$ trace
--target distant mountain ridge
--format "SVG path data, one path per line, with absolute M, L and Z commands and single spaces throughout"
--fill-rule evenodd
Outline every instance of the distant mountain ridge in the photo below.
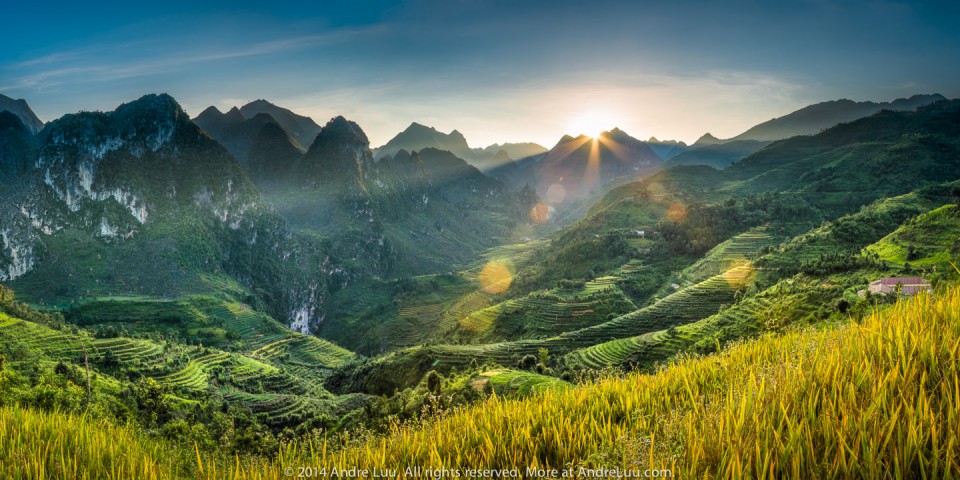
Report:
M 38 118 L 24 99 L 15 100 L 0 93 L 0 112 L 4 111 L 8 111 L 17 116 L 30 131 L 33 134 L 35 134 L 44 128 L 44 123 Z
M 664 160 L 666 160 L 692 149 L 682 141 L 670 140 L 660 140 L 655 137 L 650 137 L 645 143 L 659 156 Z
M 526 184 L 534 187 L 540 196 L 555 204 L 578 198 L 618 178 L 632 178 L 645 176 L 657 170 L 663 161 L 648 144 L 631 136 L 618 128 L 599 134 L 596 139 L 583 135 L 576 137 L 564 135 L 550 151 L 523 159 L 490 171 L 490 174 L 505 181 L 518 188 Z
M 464 135 L 455 129 L 447 134 L 413 121 L 404 131 L 399 133 L 384 145 L 374 150 L 374 158 L 378 159 L 396 154 L 402 150 L 409 152 L 418 151 L 429 148 L 448 151 L 472 164 L 481 170 L 488 170 L 502 165 L 510 161 L 545 152 L 547 148 L 532 142 L 495 144 L 482 148 L 470 148 Z
M 784 116 L 772 119 L 757 125 L 729 140 L 749 140 L 770 141 L 783 139 L 798 135 L 808 135 L 836 125 L 872 115 L 882 110 L 903 111 L 910 111 L 922 106 L 947 99 L 939 94 L 924 95 L 918 94 L 905 99 L 901 98 L 888 102 L 877 103 L 872 101 L 858 102 L 846 99 L 823 102 L 808 106 Z
M 247 104 L 240 108 L 240 113 L 246 118 L 252 118 L 259 114 L 268 114 L 291 136 L 296 143 L 305 149 L 309 147 L 320 132 L 320 127 L 314 120 L 309 117 L 297 114 L 285 108 L 280 107 L 262 99 L 258 99 Z
M 783 116 L 761 123 L 734 137 L 727 139 L 720 139 L 708 133 L 700 137 L 689 150 L 669 159 L 667 166 L 680 165 L 706 165 L 722 169 L 760 150 L 771 142 L 801 135 L 812 135 L 842 123 L 846 123 L 873 115 L 883 110 L 900 111 L 911 111 L 935 102 L 946 100 L 944 96 L 937 94 L 924 95 L 918 94 L 910 97 L 897 99 L 890 102 L 860 102 L 844 99 L 823 102 L 807 106 Z
M 209 107 L 192 120 L 212 137 L 226 147 L 241 163 L 245 165 L 263 128 L 269 123 L 275 123 L 288 135 L 293 146 L 304 153 L 320 132 L 320 126 L 308 117 L 296 114 L 289 110 L 272 104 L 265 100 L 256 100 L 239 108 L 233 107 L 225 113 L 213 106 Z

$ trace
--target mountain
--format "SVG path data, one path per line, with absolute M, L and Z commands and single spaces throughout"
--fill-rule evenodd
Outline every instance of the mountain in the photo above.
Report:
M 269 185 L 288 180 L 293 171 L 295 166 L 303 154 L 294 141 L 277 122 L 269 121 L 264 123 L 257 134 L 248 153 L 246 168 L 251 178 L 259 188 L 270 188 Z
M 324 126 L 307 152 L 294 163 L 286 180 L 264 190 L 268 199 L 294 228 L 315 235 L 330 236 L 339 257 L 366 264 L 371 278 L 389 275 L 435 272 L 469 261 L 474 255 L 507 237 L 518 223 L 530 219 L 526 216 L 536 199 L 510 190 L 502 182 L 488 177 L 462 159 L 445 150 L 427 148 L 411 153 L 402 149 L 375 162 L 367 137 L 360 126 L 342 117 L 335 117 Z
M 546 148 L 536 143 L 530 142 L 493 144 L 481 149 L 487 155 L 493 155 L 493 161 L 489 167 L 492 168 L 504 164 L 508 160 L 520 159 L 546 152 Z
M 355 123 L 339 116 L 329 121 L 321 130 L 304 156 L 295 168 L 294 177 L 303 184 L 313 187 L 321 187 L 325 190 L 334 189 L 353 189 L 359 191 L 366 190 L 365 181 L 366 173 L 374 161 L 369 151 L 369 142 L 363 130 Z
M 464 136 L 455 129 L 447 135 L 433 128 L 414 122 L 385 144 L 374 151 L 374 158 L 378 159 L 395 154 L 401 150 L 412 152 L 428 148 L 448 151 L 472 164 L 482 171 L 486 171 L 506 164 L 512 159 L 518 159 L 545 152 L 546 148 L 532 142 L 495 144 L 482 148 L 470 148 Z
M 226 113 L 221 113 L 217 108 L 210 106 L 192 121 L 196 124 L 222 145 L 243 165 L 247 164 L 252 149 L 264 126 L 269 123 L 280 124 L 268 113 L 259 113 L 249 118 L 245 117 L 236 106 Z M 290 142 L 300 151 L 299 145 L 291 138 Z M 289 132 L 284 130 L 285 134 L 289 136 Z
M 655 171 L 663 161 L 646 143 L 630 136 L 619 128 L 601 134 L 595 139 L 582 134 L 576 138 L 565 134 L 550 151 L 523 159 L 490 171 L 491 175 L 501 179 L 517 188 L 527 184 L 535 187 L 539 195 L 554 205 L 585 196 L 616 179 L 625 180 L 645 176 Z
M 870 101 L 860 102 L 844 99 L 824 102 L 808 106 L 791 113 L 754 126 L 730 140 L 772 141 L 799 135 L 810 135 L 844 122 L 848 122 L 872 115 L 882 110 L 903 111 L 911 111 L 919 107 L 946 99 L 941 94 L 914 95 L 906 99 L 897 99 L 891 102 L 876 103 Z
M 290 166 L 292 154 L 286 146 L 291 145 L 302 154 L 311 145 L 321 129 L 312 119 L 294 113 L 289 110 L 272 104 L 264 100 L 257 100 L 247 104 L 240 108 L 234 107 L 225 113 L 212 106 L 204 110 L 193 121 L 228 150 L 245 168 L 254 154 L 259 165 L 255 168 L 257 175 L 252 178 L 259 183 L 270 178 L 263 178 L 258 174 L 267 171 L 278 174 Z M 278 165 L 265 165 L 270 162 L 268 156 L 275 156 Z M 279 149 L 275 153 L 270 150 L 274 148 Z M 290 138 L 280 138 L 285 135 Z
M 918 95 L 883 103 L 869 102 L 856 102 L 846 99 L 824 102 L 808 106 L 791 113 L 754 126 L 741 134 L 729 139 L 721 140 L 708 133 L 704 135 L 693 144 L 691 150 L 682 153 L 671 159 L 667 166 L 678 165 L 705 165 L 717 168 L 724 168 L 758 151 L 771 142 L 799 135 L 811 135 L 838 124 L 852 121 L 872 115 L 882 110 L 901 111 L 911 111 L 928 104 L 946 99 L 941 94 Z
M 9 111 L 18 117 L 32 134 L 38 133 L 44 126 L 43 122 L 36 116 L 25 100 L 21 99 L 15 100 L 0 93 L 0 112 L 5 111 Z
M 399 133 L 385 144 L 375 150 L 374 156 L 378 159 L 388 155 L 395 155 L 399 150 L 418 151 L 424 148 L 435 148 L 441 150 L 446 150 L 462 158 L 472 157 L 472 152 L 463 135 L 455 129 L 448 134 L 441 132 L 432 127 L 413 122 L 406 129 Z
M 287 324 L 300 322 L 302 330 L 319 319 L 326 277 L 322 274 L 324 249 L 311 240 L 293 236 L 281 218 L 271 211 L 236 160 L 223 147 L 202 132 L 169 95 L 148 95 L 108 113 L 86 112 L 63 116 L 43 130 L 32 170 L 3 202 L 16 208 L 3 209 L 4 249 L 0 259 L 3 278 L 36 303 L 72 302 L 116 294 L 168 298 L 204 293 L 235 295 L 263 308 Z
M 12 188 L 19 178 L 31 170 L 36 156 L 37 143 L 33 134 L 18 116 L 9 111 L 0 111 L 0 195 L 6 190 Z
M 240 111 L 244 117 L 249 119 L 261 114 L 266 114 L 273 118 L 291 137 L 297 145 L 306 150 L 320 132 L 320 126 L 309 117 L 297 114 L 285 108 L 280 107 L 260 98 L 241 107 Z
M 664 160 L 668 160 L 673 157 L 690 150 L 691 148 L 681 141 L 671 140 L 660 140 L 655 137 L 650 137 L 645 143 L 660 157 Z
M 218 139 L 225 140 L 224 137 L 231 128 L 243 122 L 245 118 L 236 107 L 231 108 L 228 112 L 224 113 L 215 107 L 211 105 L 192 120 L 213 138 Z M 228 141 L 220 141 L 225 145 L 231 143 Z
M 694 142 L 691 146 L 693 148 L 700 148 L 706 146 L 715 145 L 723 143 L 724 141 L 719 139 L 708 132 L 703 135 Z
M 722 169 L 760 150 L 771 142 L 748 140 L 730 140 L 711 144 L 705 144 L 700 147 L 682 152 L 668 159 L 664 164 L 665 168 L 677 165 L 707 165 L 718 169 Z

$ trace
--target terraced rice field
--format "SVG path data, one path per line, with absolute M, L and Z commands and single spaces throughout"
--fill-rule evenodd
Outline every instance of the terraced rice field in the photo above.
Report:
M 492 336 L 510 334 L 521 331 L 526 338 L 553 336 L 558 333 L 576 330 L 599 324 L 607 319 L 599 312 L 603 309 L 598 303 L 606 299 L 586 301 L 558 301 L 554 298 L 535 296 L 527 296 L 505 301 L 496 305 L 479 310 L 461 319 L 459 323 L 461 331 L 476 339 L 484 339 Z M 601 289 L 592 290 L 595 292 L 618 290 L 611 277 L 606 277 L 610 283 Z
M 481 291 L 474 291 L 465 295 L 444 311 L 442 325 L 444 330 L 450 330 L 461 325 L 461 321 L 475 312 L 492 306 L 492 301 L 489 295 Z
M 199 310 L 211 317 L 221 319 L 227 329 L 236 332 L 251 349 L 255 349 L 283 338 L 288 334 L 289 330 L 267 316 L 255 311 L 246 304 L 235 302 L 209 302 L 205 301 L 197 305 Z
M 312 409 L 317 406 L 308 398 L 299 395 L 255 394 L 235 391 L 223 394 L 226 400 L 236 403 L 241 403 L 247 407 L 261 420 L 269 424 L 293 423 L 310 414 Z
M 616 282 L 621 278 L 617 276 L 605 276 L 596 278 L 585 283 L 583 293 L 588 294 L 596 293 L 602 291 L 616 288 Z
M 481 255 L 488 260 L 509 260 L 516 264 L 524 263 L 530 259 L 537 249 L 548 244 L 549 240 L 537 240 L 526 243 L 513 244 L 496 247 Z
M 493 361 L 505 365 L 511 365 L 523 355 L 534 354 L 541 348 L 546 348 L 553 354 L 564 354 L 574 350 L 614 340 L 637 336 L 698 321 L 716 314 L 720 306 L 733 300 L 735 292 L 748 283 L 753 269 L 748 265 L 742 265 L 690 287 L 677 291 L 654 304 L 597 325 L 565 333 L 548 339 L 505 342 L 474 346 L 439 345 L 427 347 L 437 355 L 440 364 L 459 367 L 467 364 L 474 358 L 484 361 Z
M 468 280 L 473 281 L 477 281 L 477 276 L 485 265 L 490 262 L 495 262 L 510 265 L 516 268 L 527 263 L 532 259 L 538 248 L 547 245 L 550 240 L 536 240 L 530 242 L 517 244 L 503 245 L 491 249 L 481 255 L 481 260 L 470 268 L 462 272 L 462 276 Z
M 4 315 L 0 320 L 0 339 L 4 345 L 22 345 L 34 351 L 43 353 L 48 356 L 66 358 L 81 358 L 83 349 L 82 343 L 90 347 L 90 340 L 86 337 L 75 335 L 67 331 L 57 330 L 41 324 L 11 318 Z
M 324 381 L 332 369 L 355 357 L 353 353 L 325 340 L 315 337 L 291 332 L 289 336 L 264 346 L 253 352 L 251 356 L 264 362 L 281 364 L 288 373 L 303 381 L 306 388 L 316 395 L 323 396 L 328 395 L 322 386 Z
M 206 390 L 209 384 L 208 370 L 213 366 L 222 364 L 230 360 L 230 356 L 227 352 L 212 351 L 190 361 L 183 369 L 172 373 L 155 377 L 156 381 L 184 390 L 197 392 Z
M 94 350 L 103 356 L 109 351 L 120 362 L 127 364 L 136 365 L 142 368 L 157 368 L 162 365 L 164 349 L 163 344 L 154 341 L 134 339 L 125 337 L 98 339 L 93 341 Z
M 327 414 L 333 418 L 360 407 L 365 401 L 362 395 L 350 394 L 334 398 L 323 398 L 319 399 L 301 395 L 267 394 L 258 394 L 242 392 L 235 390 L 224 390 L 224 398 L 233 403 L 240 403 L 250 409 L 260 420 L 272 425 L 294 425 L 309 417 Z
M 777 244 L 777 240 L 767 232 L 767 227 L 761 226 L 735 236 L 721 243 L 712 249 L 700 260 L 693 265 L 684 270 L 681 276 L 683 283 L 688 284 L 697 283 L 711 277 L 722 273 L 739 265 L 745 264 L 757 256 L 758 252 L 764 247 Z
M 434 336 L 439 331 L 444 318 L 444 311 L 445 303 L 428 303 L 424 304 L 402 306 L 396 316 L 380 325 L 374 330 L 374 336 L 384 339 L 386 350 L 391 350 L 419 344 Z
M 503 304 L 497 304 L 472 313 L 463 318 L 458 322 L 461 330 L 472 335 L 479 335 L 490 331 L 496 325 L 497 319 L 503 308 Z
M 287 337 L 264 346 L 252 353 L 254 357 L 266 360 L 275 360 L 282 357 L 287 357 L 290 361 L 311 363 L 314 367 L 323 368 L 334 368 L 355 356 L 353 353 L 324 340 L 311 336 L 293 333 Z
M 232 375 L 233 379 L 239 382 L 245 382 L 279 374 L 280 370 L 274 366 L 245 356 L 235 356 L 232 368 Z
M 705 319 L 678 327 L 672 335 L 666 329 L 629 338 L 614 340 L 571 352 L 566 357 L 567 364 L 575 364 L 595 369 L 622 364 L 638 353 L 648 362 L 664 360 L 688 348 L 699 340 L 712 338 L 721 328 L 732 327 L 742 330 L 744 325 L 753 325 L 756 321 L 756 312 L 770 304 L 765 297 L 755 297 L 749 301 L 741 303 Z

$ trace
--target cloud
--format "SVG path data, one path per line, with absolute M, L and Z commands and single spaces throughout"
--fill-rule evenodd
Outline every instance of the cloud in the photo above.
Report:
M 381 32 L 383 26 L 371 26 L 359 28 L 344 28 L 316 34 L 296 36 L 238 45 L 202 48 L 198 49 L 195 43 L 178 41 L 174 39 L 158 39 L 113 45 L 99 45 L 48 54 L 6 67 L 13 82 L 1 88 L 8 90 L 31 88 L 39 90 L 68 81 L 72 83 L 107 82 L 128 78 L 165 74 L 200 65 L 206 65 L 221 61 L 260 56 L 267 56 L 307 49 L 324 48 Z M 151 47 L 159 50 L 159 54 L 151 55 Z

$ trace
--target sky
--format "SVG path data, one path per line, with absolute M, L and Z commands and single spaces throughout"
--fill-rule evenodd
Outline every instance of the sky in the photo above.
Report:
M 170 93 L 192 117 L 211 104 L 224 110 L 261 98 L 314 118 L 321 125 L 338 114 L 357 122 L 377 147 L 415 121 L 445 131 L 460 130 L 473 148 L 503 142 L 534 141 L 550 147 L 564 134 L 594 133 L 617 127 L 636 137 L 693 141 L 707 131 L 720 138 L 732 137 L 754 125 L 810 104 L 835 99 L 887 101 L 917 93 L 940 93 L 952 99 L 960 95 L 960 2 L 828 1 L 581 1 L 461 0 L 429 1 L 163 1 L 84 2 L 51 0 L 43 2 L 6 2 L 0 38 L 0 94 L 25 99 L 44 122 L 81 110 L 108 110 L 147 93 Z

